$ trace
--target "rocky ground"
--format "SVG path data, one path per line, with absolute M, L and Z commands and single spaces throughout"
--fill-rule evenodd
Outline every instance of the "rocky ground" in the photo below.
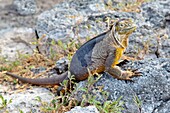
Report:
M 139 7 L 129 11 L 129 9 L 121 9 L 120 2 L 124 1 L 111 0 L 110 4 L 107 0 L 71 0 L 64 2 L 60 2 L 63 0 L 52 0 L 48 1 L 42 0 L 0 0 L 0 55 L 14 61 L 18 52 L 25 54 L 32 54 L 36 47 L 30 43 L 35 42 L 35 29 L 37 30 L 40 38 L 44 34 L 46 34 L 45 39 L 52 39 L 57 40 L 59 39 L 66 40 L 73 37 L 74 39 L 92 37 L 108 29 L 107 26 L 107 21 L 110 18 L 114 19 L 123 18 L 131 18 L 134 20 L 138 27 L 135 33 L 131 35 L 128 48 L 125 54 L 129 56 L 133 56 L 140 61 L 131 62 L 121 67 L 125 69 L 129 68 L 134 69 L 136 68 L 143 72 L 143 77 L 133 78 L 134 82 L 127 82 L 114 79 L 108 75 L 104 74 L 102 78 L 96 83 L 96 87 L 105 84 L 103 89 L 110 93 L 109 99 L 114 100 L 123 95 L 122 99 L 125 103 L 124 107 L 127 108 L 121 112 L 130 113 L 139 113 L 140 111 L 133 100 L 134 96 L 136 96 L 142 101 L 141 110 L 142 113 L 169 113 L 170 103 L 170 62 L 170 0 L 155 0 L 152 2 L 144 3 Z M 7 106 L 7 109 L 12 113 L 17 113 L 19 109 L 20 109 L 26 112 L 33 112 L 38 113 L 42 104 L 34 100 L 37 96 L 41 97 L 43 101 L 48 102 L 55 97 L 48 89 L 35 86 L 31 89 L 16 93 L 8 93 L 9 86 L 0 85 L 0 92 L 7 100 L 13 99 L 12 103 Z M 90 109 L 95 113 L 99 112 L 94 107 L 82 108 L 82 112 L 88 110 L 85 109 Z M 78 84 L 81 86 L 87 83 L 87 81 L 83 81 Z M 102 96 L 97 92 L 98 98 L 102 102 Z M 96 92 L 92 88 L 91 93 Z M 80 97 L 81 93 L 77 93 Z M 73 110 L 69 112 L 74 112 L 74 108 Z M 78 106 L 77 109 L 81 109 Z M 43 50 L 44 48 L 39 48 Z

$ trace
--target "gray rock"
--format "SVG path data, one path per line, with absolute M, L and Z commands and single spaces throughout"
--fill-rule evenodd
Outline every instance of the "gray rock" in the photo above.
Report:
M 56 63 L 55 69 L 56 69 L 58 74 L 60 74 L 66 72 L 68 70 L 69 60 L 66 58 L 63 58 L 59 59 Z
M 149 47 L 147 51 L 148 51 L 148 53 L 145 58 L 148 56 L 152 56 L 153 58 L 160 57 L 168 57 L 169 59 L 170 53 L 169 47 L 170 42 L 169 27 L 169 19 L 170 1 L 168 0 L 161 1 L 155 0 L 157 1 L 145 3 L 141 6 L 142 12 L 138 15 L 140 15 L 140 17 L 135 19 L 137 20 L 136 22 L 138 26 L 137 30 L 135 33 L 134 32 L 130 38 L 130 44 L 127 50 L 127 53 L 139 53 L 139 50 L 145 50 L 143 49 L 147 46 Z M 160 56 L 155 54 L 158 50 L 160 55 Z M 136 49 L 133 49 L 134 48 Z
M 131 62 L 123 66 L 122 68 L 126 70 L 127 69 L 138 69 L 138 71 L 142 72 L 143 76 L 137 77 L 132 79 L 134 82 L 123 81 L 115 79 L 111 76 L 103 73 L 103 77 L 95 84 L 95 88 L 91 89 L 89 93 L 95 94 L 93 93 L 96 92 L 96 87 L 101 86 L 103 86 L 103 90 L 109 92 L 109 100 L 113 100 L 113 101 L 117 99 L 121 96 L 123 96 L 122 101 L 126 102 L 125 103 L 124 108 L 125 108 L 124 113 L 139 113 L 139 109 L 133 100 L 136 95 L 139 98 L 142 103 L 141 110 L 142 108 L 142 113 L 167 113 L 169 112 L 170 104 L 168 104 L 170 101 L 170 81 L 170 59 L 164 59 L 162 58 L 158 59 L 154 59 Z M 105 102 L 104 97 L 100 94 L 102 93 L 95 93 L 96 97 L 97 95 L 97 100 L 100 100 L 101 102 Z M 79 84 L 81 88 L 87 86 L 87 81 L 83 81 L 79 83 Z M 78 97 L 81 97 L 82 93 L 77 93 L 80 94 Z
M 158 27 L 165 27 L 165 14 L 166 16 L 168 12 L 169 14 L 170 6 L 170 2 L 169 0 L 159 1 L 157 0 L 155 3 L 155 1 L 153 2 L 145 3 L 141 6 L 142 10 L 143 17 L 144 16 L 146 17 L 146 21 L 148 21 L 152 24 L 154 24 L 151 26 Z
M 13 113 L 17 113 L 21 112 L 18 110 L 21 110 L 26 113 L 30 112 L 37 113 L 42 113 L 41 109 L 40 107 L 42 106 L 41 102 L 40 102 L 35 99 L 39 96 L 43 103 L 44 102 L 50 103 L 51 101 L 54 97 L 54 95 L 48 90 L 44 88 L 35 88 L 21 92 L 12 94 L 2 94 L 2 95 L 8 102 L 11 98 L 12 99 L 12 103 L 8 104 L 7 107 L 8 112 Z M 3 112 L 3 110 L 0 110 L 0 112 Z
M 35 14 L 37 9 L 36 1 L 34 0 L 14 0 L 13 2 L 13 6 L 15 10 L 16 10 L 18 14 L 23 15 L 28 15 Z
M 45 34 L 52 39 L 56 39 L 56 40 L 60 38 L 73 37 L 74 34 L 72 32 L 72 26 L 83 20 L 85 20 L 84 19 L 83 15 L 82 15 L 74 9 L 60 9 L 56 8 L 49 11 L 46 11 L 39 16 L 38 19 L 37 25 L 37 29 L 39 33 L 40 38 L 41 36 L 41 35 Z
M 104 32 L 104 31 L 108 30 L 108 24 L 106 22 L 108 18 L 115 20 L 117 19 L 124 18 L 132 18 L 134 20 L 138 20 L 136 19 L 138 15 L 139 14 L 134 13 L 118 12 L 109 12 L 105 13 L 102 13 L 95 15 L 96 14 L 89 16 L 88 21 L 86 21 L 82 23 L 75 27 L 74 27 L 73 31 L 75 35 L 77 32 L 77 36 L 76 34 L 75 37 L 79 37 L 84 38 L 95 36 Z
M 18 56 L 19 54 L 17 53 L 24 54 L 31 54 L 33 53 L 33 49 L 35 49 L 35 45 L 34 45 L 30 43 L 35 42 L 35 33 L 33 29 L 29 28 L 7 28 L 9 29 L 4 29 L 0 31 L 0 56 L 3 57 L 7 58 L 9 60 L 15 60 Z
M 100 12 L 106 11 L 105 6 L 103 0 L 76 0 L 78 1 L 73 0 L 69 2 L 69 7 L 72 8 L 76 9 L 77 11 L 82 13 L 84 15 L 89 15 Z
M 72 30 L 73 28 L 74 27 L 79 25 L 79 24 L 84 22 L 87 21 L 88 17 L 88 15 L 92 15 L 98 13 L 98 12 L 102 12 L 106 10 L 104 6 L 104 4 L 102 0 L 93 0 L 87 1 L 89 0 L 83 0 L 77 1 L 71 0 L 73 1 L 65 2 L 61 3 L 57 5 L 56 6 L 55 8 L 45 12 L 41 14 L 38 18 L 37 25 L 37 29 L 39 32 L 40 36 L 43 34 L 47 34 L 47 36 L 53 39 L 57 40 L 63 38 L 71 37 L 71 38 L 75 37 L 75 35 Z
M 169 101 L 165 103 L 164 103 L 160 106 L 154 110 L 154 113 L 170 113 L 169 104 L 170 106 L 170 101 Z
M 165 15 L 165 19 L 166 23 L 165 21 L 166 26 L 165 24 L 167 31 L 167 33 L 170 39 L 170 12 Z
M 91 106 L 85 107 L 76 106 L 76 107 L 67 112 L 64 113 L 99 113 L 99 112 L 95 106 Z

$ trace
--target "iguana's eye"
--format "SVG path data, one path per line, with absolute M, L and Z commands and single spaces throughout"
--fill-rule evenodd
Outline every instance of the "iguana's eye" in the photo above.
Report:
M 120 24 L 120 27 L 123 27 L 124 25 L 125 24 Z

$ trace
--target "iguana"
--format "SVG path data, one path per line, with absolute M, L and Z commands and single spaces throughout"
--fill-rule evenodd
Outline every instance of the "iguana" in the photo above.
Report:
M 132 32 L 136 30 L 136 26 L 133 22 L 132 19 L 121 19 L 117 21 L 110 27 L 110 29 L 109 30 L 95 37 L 88 41 L 79 48 L 73 56 L 70 64 L 70 68 L 69 70 L 71 74 L 75 76 L 75 79 L 79 81 L 87 79 L 89 74 L 89 70 L 94 76 L 95 73 L 106 72 L 113 76 L 114 77 L 121 80 L 131 80 L 131 77 L 141 75 L 139 72 L 125 71 L 121 70 L 117 65 L 123 53 L 126 49 L 128 45 L 128 39 Z M 6 72 L 6 74 L 23 82 L 29 83 L 37 85 L 51 85 L 60 84 L 63 80 L 67 78 L 68 74 L 68 71 L 64 73 L 50 78 L 38 78 L 34 79 L 26 78 L 10 73 L 11 72 Z

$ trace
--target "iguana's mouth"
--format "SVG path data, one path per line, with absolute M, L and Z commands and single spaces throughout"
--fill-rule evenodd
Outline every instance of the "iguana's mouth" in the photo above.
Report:
M 136 30 L 136 26 L 131 26 L 133 27 L 129 27 L 124 29 L 119 32 L 121 34 L 130 34 L 134 31 Z
M 136 26 L 132 26 L 134 27 L 130 27 L 122 30 L 123 32 L 126 31 L 131 31 L 132 29 L 132 31 L 135 30 L 136 30 Z

